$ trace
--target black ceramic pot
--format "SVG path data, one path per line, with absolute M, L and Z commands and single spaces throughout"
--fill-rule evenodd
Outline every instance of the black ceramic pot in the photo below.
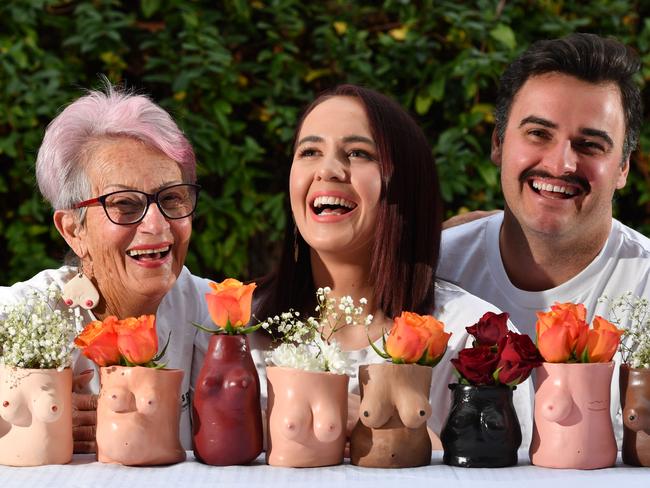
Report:
M 516 465 L 518 460 L 517 451 L 522 441 L 521 428 L 513 404 L 512 388 L 503 385 L 495 386 L 481 386 L 450 384 L 449 387 L 453 393 L 452 405 L 446 424 L 441 433 L 441 439 L 444 450 L 443 462 L 451 466 L 484 468 L 491 467 L 504 467 Z

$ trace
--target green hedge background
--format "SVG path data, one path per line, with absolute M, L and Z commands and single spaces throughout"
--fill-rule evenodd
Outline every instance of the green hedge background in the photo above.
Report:
M 647 106 L 650 70 L 650 2 L 639 1 L 443 0 L 365 2 L 280 0 L 227 0 L 222 2 L 190 0 L 5 0 L 0 6 L 0 285 L 30 277 L 42 268 L 59 266 L 66 249 L 51 222 L 51 212 L 36 190 L 32 167 L 45 126 L 64 106 L 83 93 L 83 88 L 99 86 L 99 74 L 149 94 L 173 115 L 195 146 L 199 163 L 199 182 L 204 186 L 187 264 L 193 272 L 216 279 L 229 275 L 247 279 L 265 273 L 273 263 L 284 224 L 284 194 L 290 161 L 290 140 L 301 109 L 321 90 L 341 82 L 364 84 L 391 95 L 416 116 L 431 141 L 442 180 L 442 191 L 449 215 L 468 209 L 486 209 L 502 207 L 497 171 L 488 158 L 496 80 L 506 64 L 532 41 L 580 31 L 614 36 L 636 48 L 645 62 L 641 82 Z M 627 224 L 650 234 L 650 125 L 646 123 L 626 188 L 617 196 L 616 215 Z

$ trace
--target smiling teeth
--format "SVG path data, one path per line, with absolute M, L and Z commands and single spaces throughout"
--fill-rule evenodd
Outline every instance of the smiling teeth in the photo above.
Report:
M 167 246 L 165 247 L 153 249 L 149 249 L 131 250 L 127 251 L 127 254 L 132 257 L 140 255 L 152 254 L 159 253 L 163 253 L 169 250 L 171 246 Z
M 313 205 L 315 208 L 319 208 L 325 205 L 333 205 L 345 207 L 350 209 L 354 209 L 357 205 L 353 202 L 342 198 L 330 196 L 319 196 L 314 200 Z
M 544 183 L 536 181 L 533 181 L 532 186 L 536 189 L 550 192 L 563 193 L 567 195 L 572 196 L 576 193 L 574 190 L 568 187 L 553 185 L 548 183 Z

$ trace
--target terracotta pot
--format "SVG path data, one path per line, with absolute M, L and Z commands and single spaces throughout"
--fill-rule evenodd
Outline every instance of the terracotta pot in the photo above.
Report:
M 260 388 L 258 374 L 251 356 L 248 338 L 244 335 L 213 335 L 210 340 L 207 352 L 198 379 L 195 391 L 192 411 L 194 452 L 199 461 L 212 465 L 225 465 L 246 464 L 256 459 L 263 449 L 263 435 L 260 402 Z
M 346 437 L 348 386 L 348 376 L 322 372 L 310 372 L 296 369 L 276 367 L 267 367 L 268 391 L 268 442 L 266 458 L 268 464 L 277 466 L 300 467 L 314 467 L 340 464 L 343 460 Z
M 70 462 L 73 452 L 72 423 L 72 373 L 70 369 L 59 371 L 52 369 L 25 369 L 0 366 L 0 464 L 15 466 L 33 466 L 49 464 L 64 464 Z
M 444 449 L 443 462 L 448 465 L 472 468 L 493 468 L 517 465 L 518 457 L 517 452 L 522 440 L 521 428 L 513 404 L 513 389 L 504 385 L 492 386 L 486 385 L 476 386 L 472 385 L 450 384 L 449 387 L 453 393 L 452 404 L 448 418 L 441 432 L 441 441 Z
M 431 407 L 429 401 L 432 373 L 432 367 L 410 364 L 381 363 L 359 366 L 359 381 L 361 397 L 359 420 L 352 432 L 350 442 L 350 456 L 352 464 L 366 467 L 397 468 L 421 466 L 430 464 L 431 456 L 431 442 L 428 434 L 426 421 L 431 416 Z
M 100 368 L 101 387 L 97 408 L 97 421 L 96 436 L 99 462 L 138 466 L 171 464 L 183 461 L 186 456 L 179 439 L 179 422 L 180 418 L 182 370 L 174 370 L 134 367 L 111 366 Z
M 644 368 L 636 369 L 624 364 L 620 366 L 620 377 L 619 386 L 624 430 L 623 437 L 622 458 L 624 463 L 632 465 L 650 467 L 650 369 Z
M 615 465 L 617 453 L 617 447 L 610 414 L 610 391 L 614 362 L 606 363 L 543 363 L 536 371 L 534 422 L 530 453 L 531 462 L 535 465 L 554 468 L 593 469 L 608 467 Z

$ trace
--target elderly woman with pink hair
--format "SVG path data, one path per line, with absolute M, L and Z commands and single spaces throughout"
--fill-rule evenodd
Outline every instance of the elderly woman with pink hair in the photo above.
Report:
M 31 290 L 44 290 L 53 284 L 62 291 L 66 306 L 79 306 L 85 323 L 112 315 L 122 318 L 156 313 L 159 341 L 164 343 L 171 331 L 171 338 L 165 358 L 167 367 L 185 370 L 182 391 L 181 438 L 185 449 L 191 448 L 189 405 L 191 372 L 199 373 L 192 363 L 201 359 L 193 354 L 196 331 L 189 322 L 210 323 L 203 297 L 209 289 L 207 280 L 194 276 L 184 267 L 199 190 L 196 184 L 195 157 L 190 143 L 166 111 L 144 96 L 120 91 L 107 84 L 105 91 L 91 91 L 65 108 L 47 127 L 36 161 L 36 174 L 40 191 L 54 209 L 54 225 L 70 247 L 69 264 L 56 269 L 44 270 L 27 281 L 0 288 L 0 304 L 19 300 Z M 75 447 L 77 451 L 92 451 L 94 447 L 94 395 L 98 389 L 98 376 L 88 373 L 94 367 L 87 359 L 80 357 L 75 361 L 76 389 L 86 392 L 76 396 L 75 431 Z

